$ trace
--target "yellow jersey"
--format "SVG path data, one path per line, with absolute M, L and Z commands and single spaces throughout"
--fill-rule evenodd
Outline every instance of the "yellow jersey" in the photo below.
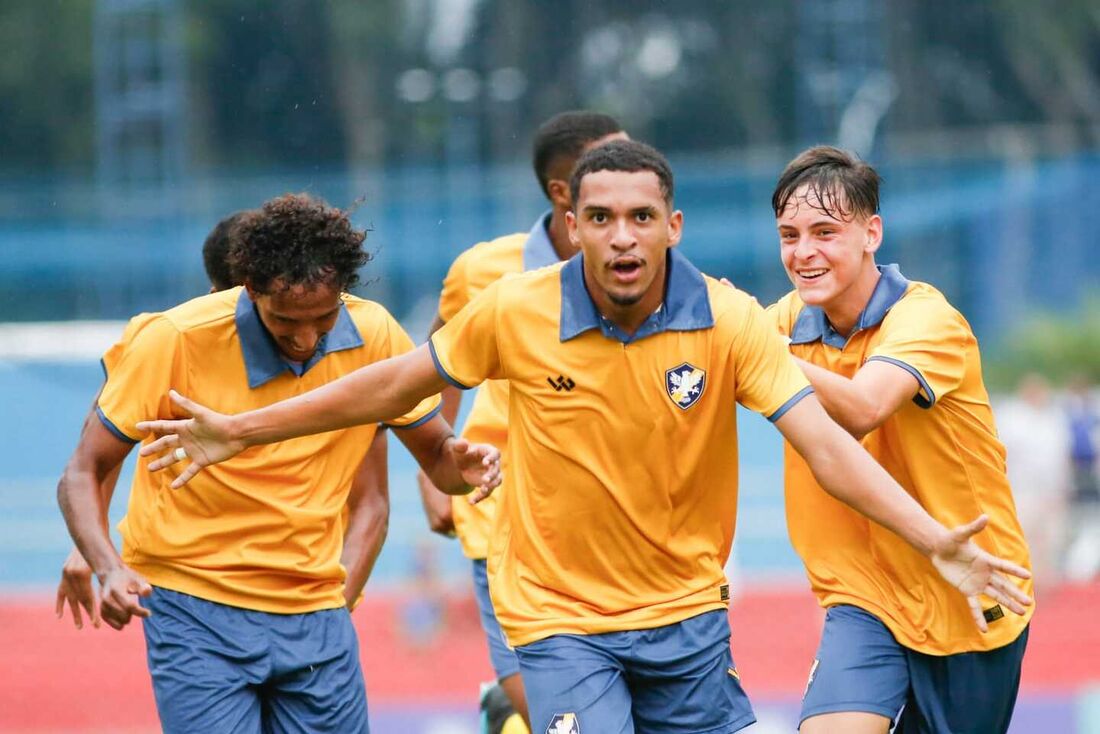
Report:
M 126 515 L 118 526 L 123 539 L 123 559 L 152 584 L 231 606 L 276 613 L 299 613 L 343 606 L 344 571 L 339 562 L 343 543 L 344 507 L 355 474 L 378 427 L 369 425 L 250 448 L 231 460 L 208 467 L 177 491 L 168 486 L 184 464 L 154 474 L 147 471 L 148 458 L 139 458 Z M 120 439 L 134 444 L 143 438 L 136 428 L 138 420 L 184 417 L 168 398 L 169 388 L 222 412 L 235 413 L 259 408 L 320 386 L 365 365 L 411 350 L 414 345 L 394 319 L 378 304 L 345 294 L 335 326 L 322 340 L 315 355 L 304 365 L 283 360 L 246 291 L 240 287 L 204 296 L 148 318 L 139 328 L 126 331 L 131 340 L 106 356 L 107 379 L 96 409 L 103 424 Z M 439 408 L 436 395 L 391 425 L 408 428 L 430 418 Z
M 987 551 L 1027 567 L 1028 554 L 1006 475 L 1004 446 L 998 441 L 989 399 L 983 382 L 977 341 L 964 317 L 931 285 L 906 280 L 895 266 L 884 266 L 874 292 L 851 335 L 846 338 L 834 331 L 820 308 L 805 306 L 794 291 L 769 309 L 781 332 L 791 338 L 790 351 L 797 357 L 851 379 L 867 361 L 882 360 L 908 371 L 919 383 L 919 393 L 862 440 L 863 446 L 934 518 L 949 527 L 968 523 L 984 512 L 990 518 L 988 527 L 973 540 Z M 876 615 L 905 647 L 934 656 L 988 650 L 1012 643 L 1027 625 L 1032 611 L 1020 617 L 985 599 L 989 631 L 984 635 L 975 627 L 964 596 L 942 579 L 929 560 L 897 536 L 831 497 L 818 485 L 805 461 L 788 445 L 784 448 L 787 519 L 792 543 L 803 560 L 812 587 L 822 607 L 849 603 Z M 1023 583 L 1024 592 L 1033 593 L 1031 581 Z
M 508 442 L 511 465 L 504 481 L 488 558 L 490 589 L 497 616 L 511 644 L 520 646 L 558 633 L 590 634 L 664 626 L 728 605 L 729 591 L 724 571 L 734 534 L 737 500 L 736 402 L 775 420 L 811 390 L 763 311 L 749 296 L 702 275 L 676 250 L 669 251 L 666 300 L 631 337 L 600 316 L 584 285 L 582 255 L 560 265 L 497 280 L 433 336 L 428 344 L 442 377 L 464 389 L 490 379 L 509 380 Z

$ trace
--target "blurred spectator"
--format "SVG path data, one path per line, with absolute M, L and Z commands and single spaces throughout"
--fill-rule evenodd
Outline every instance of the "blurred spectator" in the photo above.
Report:
M 1070 383 L 1067 399 L 1067 412 L 1070 437 L 1069 450 L 1072 468 L 1074 528 L 1067 558 L 1066 571 L 1070 580 L 1085 581 L 1095 579 L 1100 573 L 1100 482 L 1097 475 L 1097 458 L 1100 439 L 1100 418 L 1088 379 L 1081 375 Z
M 1069 497 L 1069 463 L 1065 457 L 1069 436 L 1062 410 L 1052 400 L 1048 380 L 1037 374 L 1027 374 L 1020 380 L 1015 397 L 997 410 L 998 433 L 1007 451 L 1007 471 L 1017 508 L 1017 513 L 1029 545 L 1032 565 L 1037 584 L 1048 585 L 1059 578 L 1061 554 L 1065 547 L 1066 513 Z
M 416 650 L 426 651 L 434 649 L 447 624 L 446 603 L 446 591 L 439 577 L 436 549 L 434 545 L 425 542 L 418 545 L 414 556 L 411 576 L 412 592 L 400 607 L 400 629 L 407 645 Z

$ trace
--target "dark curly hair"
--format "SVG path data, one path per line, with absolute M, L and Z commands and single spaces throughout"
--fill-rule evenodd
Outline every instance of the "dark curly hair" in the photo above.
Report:
M 300 285 L 313 286 L 325 284 L 346 292 L 359 282 L 358 271 L 371 257 L 363 248 L 366 233 L 353 227 L 345 212 L 305 193 L 283 195 L 267 201 L 258 209 L 245 212 L 234 227 L 228 262 L 234 281 L 247 284 L 258 293 L 270 293 L 276 280 L 284 288 Z

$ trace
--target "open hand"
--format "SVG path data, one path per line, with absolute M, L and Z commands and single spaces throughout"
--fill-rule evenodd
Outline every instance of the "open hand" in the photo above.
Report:
M 468 496 L 469 504 L 475 504 L 490 496 L 495 488 L 500 485 L 502 479 L 500 463 L 501 455 L 497 448 L 488 444 L 472 444 L 464 439 L 456 439 L 451 446 L 457 467 L 466 483 L 475 488 Z
M 61 579 L 57 590 L 55 611 L 58 618 L 63 620 L 66 601 L 70 607 L 74 624 L 77 629 L 82 629 L 83 623 L 81 608 L 85 610 L 93 626 L 98 628 L 101 623 L 98 598 L 93 586 L 91 569 L 78 549 L 73 548 L 63 565 Z
M 243 441 L 233 438 L 231 417 L 214 411 L 186 398 L 173 390 L 169 394 L 173 402 L 193 417 L 187 419 L 142 421 L 137 424 L 138 430 L 151 433 L 159 438 L 141 448 L 139 452 L 141 456 L 159 456 L 148 465 L 149 471 L 158 471 L 190 457 L 191 462 L 171 484 L 171 488 L 180 488 L 206 466 L 224 461 L 236 455 L 246 447 Z
M 1006 577 L 1030 578 L 1031 574 L 1027 569 L 988 553 L 971 541 L 972 537 L 986 527 L 989 519 L 985 514 L 970 523 L 950 530 L 944 542 L 931 554 L 931 561 L 941 575 L 961 592 L 967 599 L 974 621 L 983 633 L 988 629 L 979 596 L 983 594 L 1017 614 L 1024 614 L 1032 600 Z

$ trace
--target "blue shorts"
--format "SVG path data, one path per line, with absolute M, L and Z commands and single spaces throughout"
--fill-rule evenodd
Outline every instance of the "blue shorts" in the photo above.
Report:
M 1021 664 L 1028 636 L 1027 628 L 1013 643 L 991 651 L 934 656 L 907 649 L 898 643 L 885 625 L 874 615 L 854 606 L 841 605 L 828 608 L 821 640 L 804 697 L 800 721 L 819 714 L 839 712 L 869 712 L 897 721 L 894 731 L 909 734 L 932 734 L 949 731 L 959 734 L 996 734 L 1008 731 L 1021 676 Z
M 163 732 L 246 734 L 276 732 L 368 732 L 366 697 L 356 635 L 347 609 L 280 615 L 231 607 L 154 586 L 152 595 L 141 602 L 153 614 L 143 621 L 149 667 Z
M 472 563 L 475 594 L 479 610 L 481 623 L 488 645 L 491 663 L 498 680 L 520 673 L 520 667 L 515 652 L 508 646 L 503 632 L 497 620 L 489 593 L 486 563 L 485 559 L 474 559 Z
M 627 734 L 637 731 L 649 734 L 725 734 L 738 731 L 756 720 L 733 663 L 729 645 L 730 631 L 726 610 L 716 610 L 670 625 L 652 629 L 588 635 L 557 635 L 516 648 L 527 696 L 532 734 Z

